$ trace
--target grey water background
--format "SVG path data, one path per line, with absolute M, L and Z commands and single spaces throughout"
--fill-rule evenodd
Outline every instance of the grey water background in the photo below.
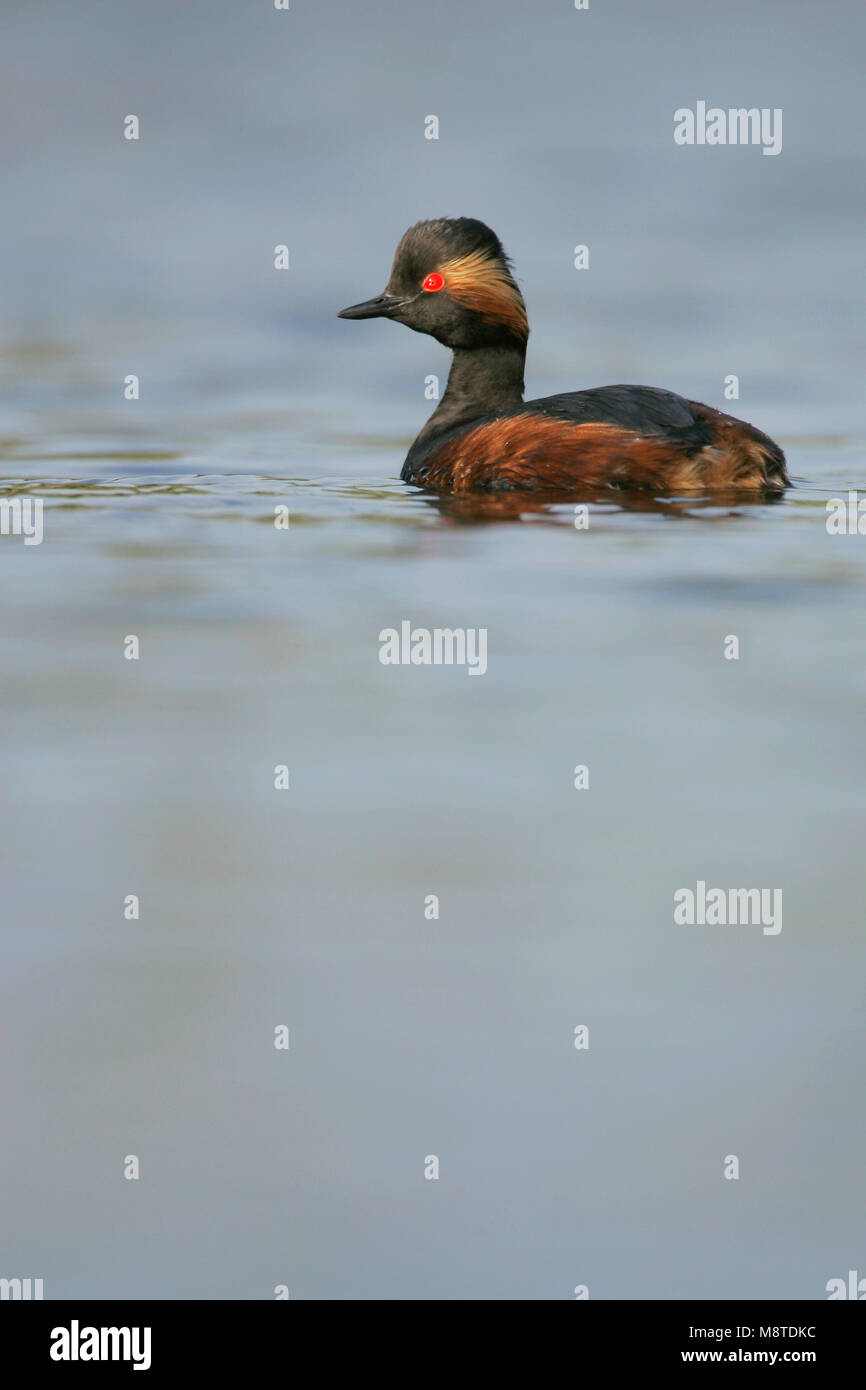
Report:
M 3 1157 L 0 1276 L 44 1277 L 46 1297 L 270 1298 L 281 1283 L 297 1298 L 570 1298 L 579 1283 L 595 1298 L 823 1298 L 827 1279 L 864 1269 L 863 920 L 865 536 L 828 536 L 824 503 L 866 483 L 863 407 L 863 10 L 848 4 L 525 3 L 261 4 L 147 2 L 3 7 L 0 419 L 2 490 L 45 500 L 43 545 L 2 536 Z M 781 440 L 798 483 L 781 504 L 649 512 L 595 506 L 585 533 L 565 505 L 486 525 L 397 482 L 404 451 L 425 417 L 424 377 L 447 372 L 446 350 L 393 325 L 337 323 L 336 309 L 382 289 L 397 238 L 414 219 L 474 214 L 502 234 L 530 307 L 529 395 L 626 380 L 665 386 L 724 408 L 723 378 L 738 374 L 741 399 L 728 407 Z M 377 633 L 401 622 L 489 629 L 489 672 L 382 667 Z M 784 109 L 783 151 L 674 146 L 673 110 L 698 102 Z M 784 929 L 674 926 L 673 892 L 697 883 L 783 890 Z M 126 113 L 141 117 L 140 142 L 121 138 Z M 574 244 L 590 245 L 590 271 L 572 269 Z M 273 790 L 275 764 L 290 765 L 291 791 Z M 141 895 L 141 920 L 123 920 L 128 893 Z M 141 1180 L 123 1180 L 125 1155 L 139 1155 Z M 272 268 L 279 242 L 290 245 L 291 271 Z M 590 766 L 590 790 L 572 788 L 575 764 Z M 134 371 L 142 399 L 126 403 L 121 384 Z M 272 1047 L 277 1024 L 291 1028 L 290 1052 Z M 128 633 L 142 641 L 138 663 L 121 655 Z M 291 507 L 289 532 L 271 524 L 278 503 Z M 440 1181 L 424 1181 L 425 1155 L 439 1156 Z M 730 633 L 740 636 L 740 661 L 722 659 Z M 740 1181 L 723 1179 L 728 1154 L 740 1157 Z M 439 116 L 440 140 L 423 139 L 426 115 Z M 440 920 L 424 920 L 424 896 L 436 893 Z M 576 1025 L 589 1026 L 589 1051 L 573 1049 Z

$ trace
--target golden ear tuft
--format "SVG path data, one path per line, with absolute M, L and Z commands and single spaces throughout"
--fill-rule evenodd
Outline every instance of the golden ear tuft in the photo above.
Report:
M 520 292 L 508 271 L 501 261 L 479 250 L 443 263 L 439 268 L 445 279 L 445 291 L 458 303 L 479 313 L 486 323 L 505 326 L 517 339 L 525 340 L 528 336 L 528 324 L 525 306 Z

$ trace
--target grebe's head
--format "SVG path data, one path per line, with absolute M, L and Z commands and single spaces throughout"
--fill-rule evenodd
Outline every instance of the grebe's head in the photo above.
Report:
M 341 310 L 339 317 L 350 319 L 388 317 L 431 336 L 451 348 L 471 348 L 527 341 L 528 327 L 524 302 L 499 238 L 483 223 L 470 217 L 419 222 L 405 233 L 396 252 L 386 291 L 372 299 Z

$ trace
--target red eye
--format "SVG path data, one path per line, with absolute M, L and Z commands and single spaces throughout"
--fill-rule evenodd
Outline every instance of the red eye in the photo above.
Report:
M 435 292 L 441 290 L 445 283 L 444 278 L 439 272 L 433 272 L 427 276 L 422 285 L 423 290 L 429 292 Z

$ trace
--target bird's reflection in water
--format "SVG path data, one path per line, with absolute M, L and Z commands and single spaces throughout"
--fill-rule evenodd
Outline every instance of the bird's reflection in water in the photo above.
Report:
M 602 491 L 521 491 L 481 492 L 469 494 L 440 493 L 418 490 L 425 503 L 437 510 L 444 524 L 456 526 L 503 522 L 533 521 L 560 526 L 573 525 L 578 529 L 591 530 L 591 507 L 604 508 L 600 515 L 615 513 L 655 514 L 671 518 L 709 521 L 723 521 L 745 516 L 756 506 L 779 503 L 783 496 L 775 491 L 762 492 L 734 490 L 701 493 L 692 497 L 670 497 L 609 489 Z

